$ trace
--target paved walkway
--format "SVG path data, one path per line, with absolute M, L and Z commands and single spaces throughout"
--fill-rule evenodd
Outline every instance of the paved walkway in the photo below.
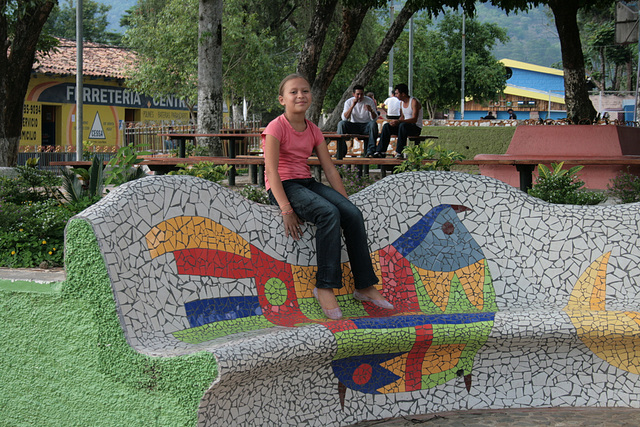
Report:
M 463 411 L 421 415 L 374 421 L 365 421 L 352 425 L 352 427 L 405 427 L 423 425 L 431 427 L 438 426 L 454 427 L 481 426 L 508 427 L 543 426 L 564 426 L 569 427 L 579 426 L 636 427 L 640 426 L 640 409 L 622 408 L 542 408 L 540 409 L 478 410 Z M 18 269 L 0 268 L 0 288 L 41 292 L 52 291 L 45 284 L 64 282 L 65 278 L 65 273 L 63 269 Z
M 486 426 L 499 427 L 552 426 L 572 426 L 636 427 L 640 425 L 640 409 L 618 408 L 543 408 L 539 409 L 482 410 L 464 411 L 406 417 L 384 420 L 360 422 L 351 426 L 356 427 L 374 426 L 379 427 L 404 427 L 420 425 L 431 427 L 435 426 L 458 427 L 482 427 Z

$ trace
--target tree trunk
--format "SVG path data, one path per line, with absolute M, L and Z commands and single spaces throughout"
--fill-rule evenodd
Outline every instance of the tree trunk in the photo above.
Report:
M 336 106 L 330 116 L 322 127 L 322 131 L 335 130 L 340 119 L 344 103 L 352 94 L 351 88 L 356 84 L 361 84 L 364 86 L 371 80 L 380 66 L 387 58 L 388 54 L 403 30 L 409 20 L 418 9 L 414 2 L 406 2 L 402 9 L 399 13 L 376 51 L 358 74 L 353 79 L 348 88 L 344 92 L 340 101 Z
M 312 103 L 307 113 L 307 117 L 315 123 L 318 123 L 322 109 L 323 102 L 328 88 L 348 56 L 351 49 L 356 39 L 361 26 L 370 7 L 366 2 L 355 7 L 343 9 L 341 30 L 329 55 L 327 60 L 322 69 L 317 75 L 312 86 Z
M 16 167 L 21 136 L 24 102 L 30 79 L 35 56 L 37 43 L 40 37 L 41 30 L 56 2 L 49 0 L 41 0 L 32 2 L 23 2 L 27 5 L 19 5 L 13 26 L 11 30 L 7 19 L 6 2 L 2 2 L 5 6 L 0 14 L 0 42 L 2 46 L 0 57 L 0 167 Z
M 199 34 L 198 57 L 198 133 L 218 133 L 222 127 L 223 109 L 222 58 L 222 22 L 223 0 L 200 0 L 199 7 Z M 209 155 L 216 156 L 223 156 L 222 144 L 219 138 L 207 138 L 205 143 L 208 147 Z
M 567 117 L 574 123 L 590 123 L 596 118 L 596 111 L 589 98 L 585 72 L 584 58 L 582 50 L 577 22 L 577 14 L 580 4 L 580 0 L 554 0 L 549 2 L 549 6 L 553 12 L 561 45 L 562 58 L 564 71 L 565 91 L 565 102 L 567 110 Z
M 316 77 L 317 70 L 329 25 L 330 25 L 338 0 L 319 0 L 314 11 L 305 42 L 301 52 L 298 63 L 297 72 L 302 75 L 313 85 Z

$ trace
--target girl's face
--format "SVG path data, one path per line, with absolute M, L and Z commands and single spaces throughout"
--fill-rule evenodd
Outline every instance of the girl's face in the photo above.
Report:
M 283 89 L 283 94 L 279 96 L 279 102 L 285 107 L 285 111 L 291 113 L 299 112 L 300 113 L 304 113 L 309 108 L 312 99 L 311 94 L 311 89 L 309 83 L 303 78 L 293 78 L 285 83 Z

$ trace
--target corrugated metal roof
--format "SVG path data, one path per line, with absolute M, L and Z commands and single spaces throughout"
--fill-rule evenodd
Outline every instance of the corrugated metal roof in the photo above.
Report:
M 564 96 L 552 95 L 550 97 L 548 92 L 541 91 L 537 91 L 533 89 L 519 87 L 507 84 L 507 85 L 504 91 L 505 94 L 541 100 L 554 102 L 562 104 L 565 104 Z
M 83 76 L 122 79 L 126 78 L 126 70 L 134 64 L 136 57 L 135 53 L 128 49 L 90 42 L 83 42 Z M 53 74 L 65 76 L 76 76 L 76 41 L 59 38 L 60 44 L 54 51 L 44 55 L 38 54 L 32 72 L 44 74 Z
M 499 60 L 504 66 L 543 73 L 548 74 L 563 76 L 565 71 L 558 69 L 536 65 L 514 60 L 508 59 Z

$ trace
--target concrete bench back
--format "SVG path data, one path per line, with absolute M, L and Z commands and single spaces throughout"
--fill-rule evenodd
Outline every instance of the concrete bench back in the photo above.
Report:
M 216 184 L 186 176 L 149 177 L 121 186 L 102 201 L 75 218 L 89 221 L 100 245 L 127 341 L 138 351 L 149 355 L 176 356 L 205 349 L 217 355 L 221 378 L 203 398 L 201 420 L 204 424 L 218 420 L 241 424 L 250 420 L 227 410 L 252 396 L 251 420 L 256 424 L 286 420 L 323 425 L 413 413 L 461 408 L 601 404 L 596 387 L 558 391 L 555 384 L 567 375 L 548 361 L 558 351 L 572 372 L 581 372 L 580 383 L 593 383 L 595 370 L 584 366 L 600 359 L 600 371 L 617 373 L 611 384 L 636 383 L 640 364 L 637 280 L 639 272 L 638 205 L 588 207 L 549 205 L 490 178 L 456 173 L 433 172 L 393 175 L 351 197 L 365 216 L 372 259 L 381 279 L 381 291 L 397 308 L 390 312 L 353 300 L 347 256 L 343 249 L 344 288 L 338 294 L 346 319 L 327 322 L 311 294 L 315 269 L 314 226 L 305 224 L 303 240 L 285 238 L 277 208 L 256 204 Z M 281 399 L 296 405 L 276 416 L 263 406 Z M 455 389 L 463 384 L 468 393 L 434 400 L 432 395 Z M 373 406 L 356 396 L 373 394 L 388 396 Z M 508 367 L 519 360 L 526 374 Z M 594 338 L 593 330 L 614 340 Z M 545 375 L 541 383 L 533 375 Z

